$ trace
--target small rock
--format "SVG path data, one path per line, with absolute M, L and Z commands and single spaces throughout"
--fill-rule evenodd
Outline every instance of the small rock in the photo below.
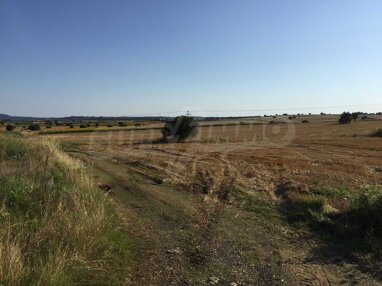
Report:
M 214 276 L 213 276 L 209 278 L 209 284 L 212 285 L 217 285 L 219 282 L 219 278 L 218 278 Z
M 170 254 L 174 254 L 178 255 L 182 253 L 181 252 L 180 248 L 177 247 L 177 248 L 167 250 L 166 253 Z

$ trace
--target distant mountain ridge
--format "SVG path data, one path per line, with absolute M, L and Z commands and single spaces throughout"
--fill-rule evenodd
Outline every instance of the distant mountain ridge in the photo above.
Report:
M 57 120 L 61 122 L 91 121 L 135 121 L 152 120 L 165 121 L 174 118 L 169 116 L 136 116 L 132 117 L 126 116 L 115 116 L 117 117 L 109 116 L 79 116 L 57 117 L 39 117 L 19 116 L 15 116 L 4 114 L 0 114 L 0 121 L 6 122 L 7 121 L 11 122 L 18 121 L 38 121 Z M 201 120 L 205 117 L 195 116 L 193 117 L 197 120 Z

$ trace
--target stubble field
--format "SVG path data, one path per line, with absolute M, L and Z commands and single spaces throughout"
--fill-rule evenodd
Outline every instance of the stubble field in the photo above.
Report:
M 352 231 L 351 224 L 343 219 L 343 214 L 347 214 L 354 196 L 367 190 L 379 189 L 382 184 L 382 140 L 368 135 L 382 126 L 381 117 L 370 121 L 359 120 L 351 124 L 339 125 L 335 116 L 308 116 L 309 123 L 301 123 L 302 118 L 290 120 L 286 118 L 270 119 L 275 122 L 266 124 L 248 120 L 202 123 L 196 137 L 184 143 L 164 144 L 152 143 L 161 136 L 159 129 L 48 135 L 60 142 L 68 153 L 85 161 L 98 183 L 112 186 L 110 196 L 117 206 L 130 240 L 131 256 L 130 275 L 126 280 L 126 285 L 379 285 L 381 281 L 380 249 L 375 250 L 376 238 L 371 242 L 345 233 Z

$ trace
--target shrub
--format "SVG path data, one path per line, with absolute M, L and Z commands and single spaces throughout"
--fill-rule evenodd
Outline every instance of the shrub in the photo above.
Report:
M 353 119 L 352 114 L 349 112 L 343 112 L 340 116 L 339 120 L 339 124 L 346 124 L 351 123 L 351 122 Z
M 52 125 L 46 125 L 47 130 L 48 129 L 52 128 Z
M 350 226 L 352 227 L 352 231 L 353 235 L 356 234 L 363 235 L 369 232 L 378 234 L 382 236 L 382 190 L 377 187 L 369 187 L 364 191 L 357 193 L 352 200 L 351 205 L 349 209 L 346 214 L 349 221 Z
M 13 131 L 15 128 L 15 126 L 10 124 L 6 125 L 6 130 L 9 131 Z
M 382 137 L 382 129 L 378 129 L 378 130 L 372 133 L 371 136 L 374 137 Z
M 123 127 L 123 126 L 127 126 L 125 122 L 118 122 L 118 126 Z
M 302 123 L 309 123 L 309 121 L 305 119 L 306 120 L 302 120 Z
M 80 128 L 87 128 L 89 126 L 86 124 L 80 124 Z
M 39 124 L 35 123 L 31 123 L 28 127 L 29 130 L 32 131 L 37 131 L 41 129 Z
M 99 127 L 99 123 L 95 123 L 95 126 L 96 128 Z
M 112 124 L 108 124 L 107 127 L 110 128 L 114 126 Z
M 166 123 L 163 129 L 162 130 L 163 139 L 168 142 L 170 141 L 173 142 L 178 142 L 183 141 L 188 138 L 193 136 L 196 135 L 197 129 L 197 125 L 195 122 L 193 117 L 189 116 L 177 116 L 172 120 Z

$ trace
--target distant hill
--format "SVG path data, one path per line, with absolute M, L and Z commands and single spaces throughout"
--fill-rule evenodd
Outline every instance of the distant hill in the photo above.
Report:
M 13 116 L 5 114 L 0 114 L 0 121 L 6 122 L 25 121 L 44 121 L 49 120 L 53 121 L 56 120 L 62 122 L 67 122 L 90 121 L 135 121 L 154 120 L 163 121 L 171 119 L 173 117 L 157 116 L 147 116 L 135 117 L 121 116 L 115 117 L 93 116 L 80 116 L 58 117 L 37 117 L 17 116 Z

